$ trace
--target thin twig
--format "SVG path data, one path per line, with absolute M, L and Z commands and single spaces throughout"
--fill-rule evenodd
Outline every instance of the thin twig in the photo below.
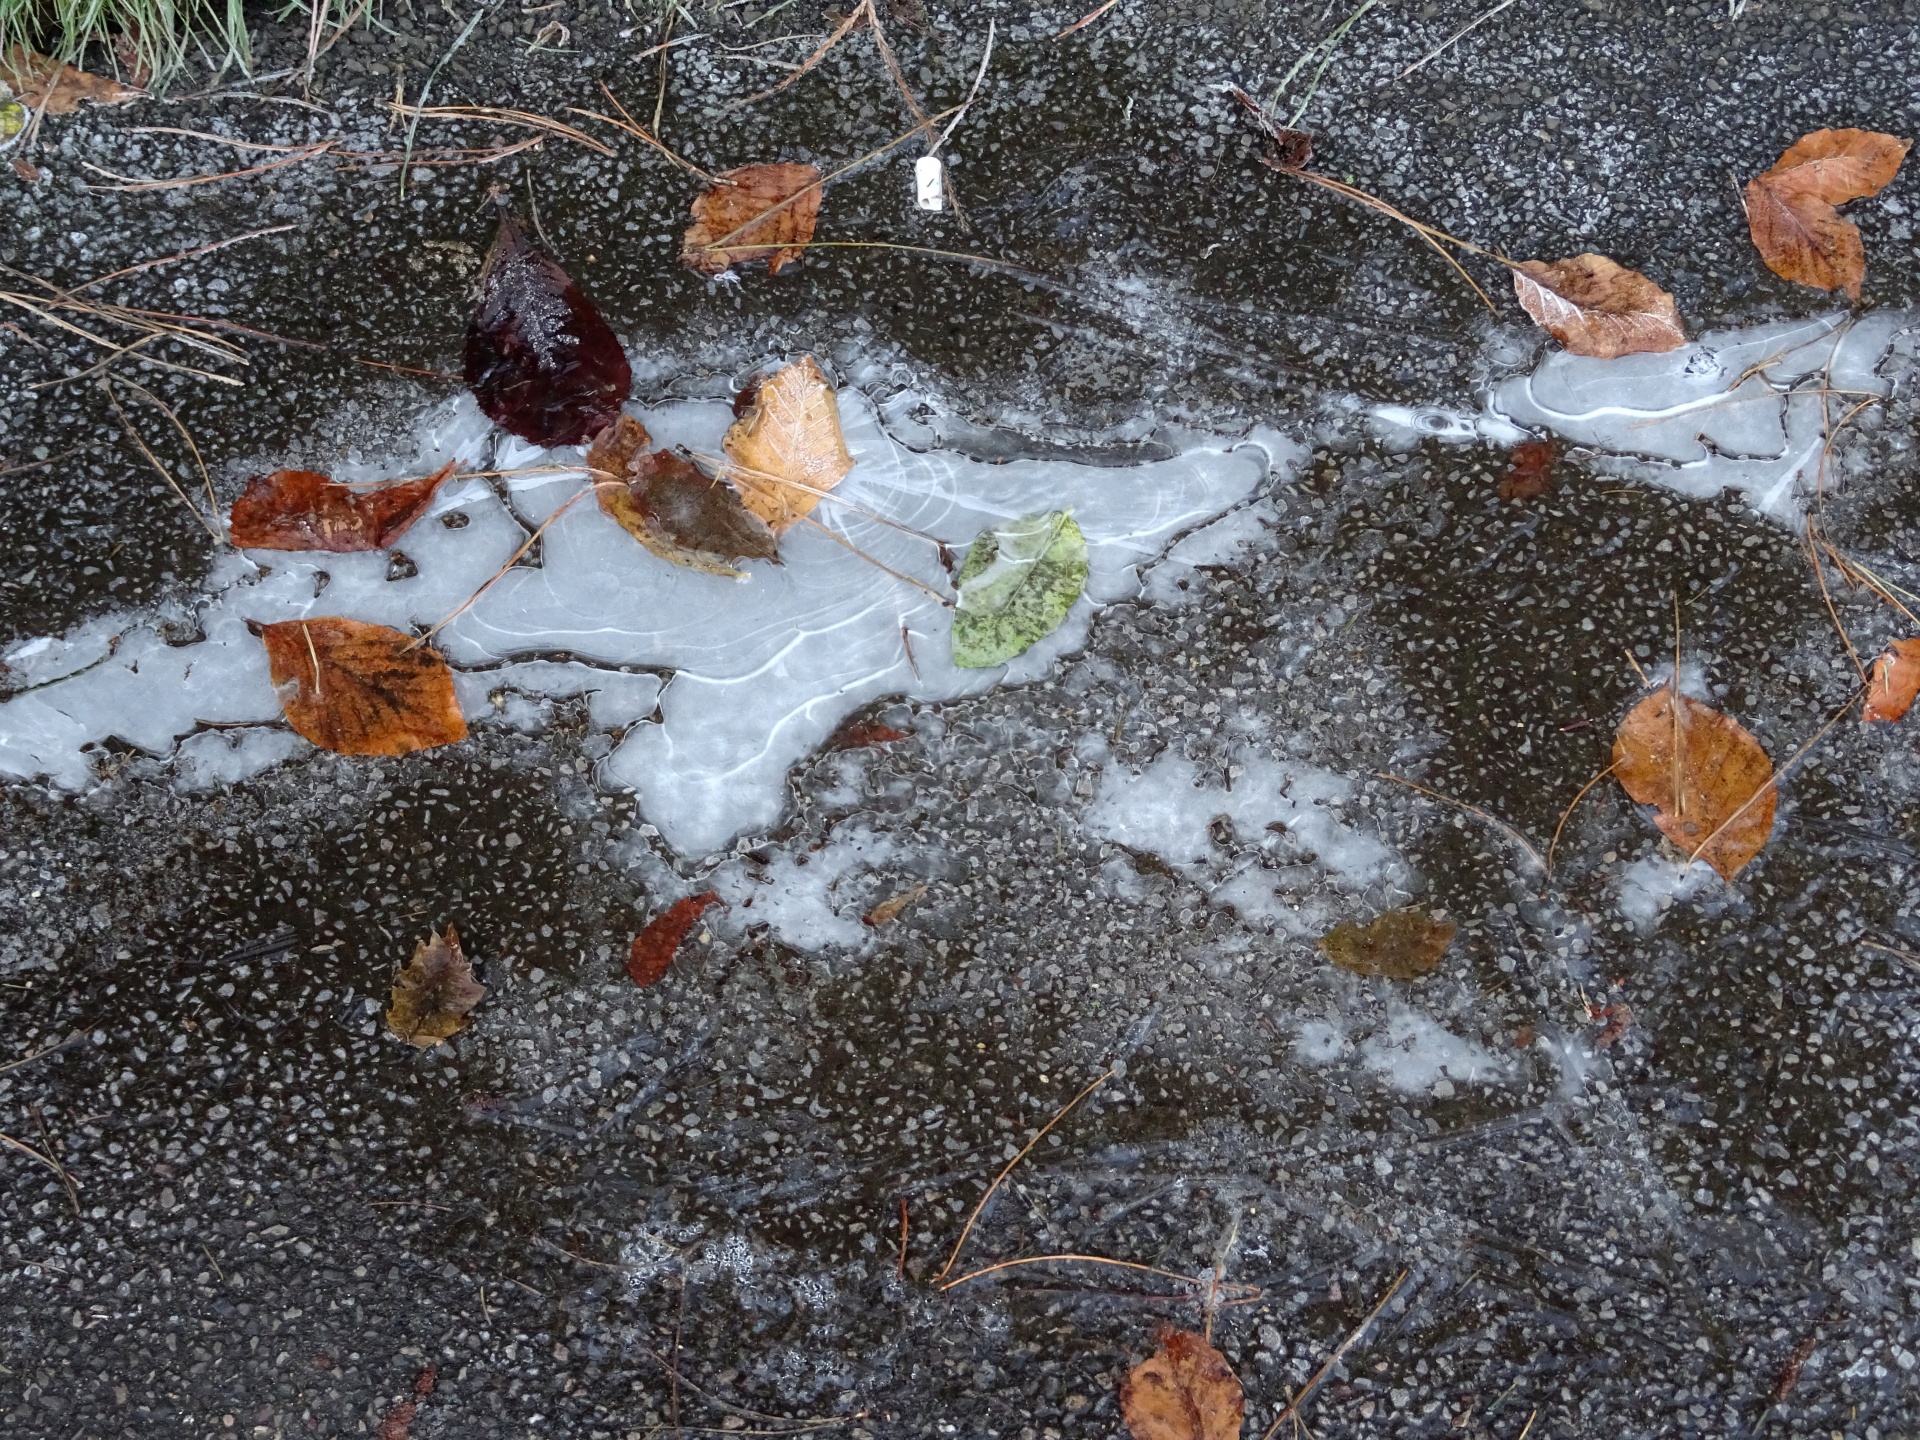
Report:
M 82 160 L 81 167 L 122 183 L 107 186 L 87 185 L 87 189 L 95 191 L 124 191 L 141 192 L 191 187 L 231 179 L 252 177 L 312 159 L 335 148 L 336 141 L 324 141 L 264 165 L 234 171 L 167 179 L 145 179 L 122 176 Z
M 99 383 L 126 434 L 147 461 L 162 477 L 194 518 L 209 534 L 217 545 L 223 538 L 213 521 L 202 515 L 167 468 L 147 445 L 121 407 L 108 379 L 103 376 Z
M 896 1269 L 896 1278 L 904 1278 L 907 1256 L 909 1233 L 909 1214 L 906 1198 L 902 1195 L 899 1199 L 900 1219 L 901 1223 L 899 1248 Z
M 1396 78 L 1402 80 L 1430 62 L 1474 30 L 1513 4 L 1515 0 L 1502 0 L 1498 5 L 1461 27 L 1439 45 L 1402 71 Z
M 143 385 L 123 377 L 121 382 L 161 411 L 180 435 L 202 476 L 210 516 L 218 516 L 219 507 L 211 481 L 210 473 L 192 435 L 171 406 Z
M 1376 1306 L 1342 1342 L 1298 1394 L 1291 1398 L 1260 1440 L 1270 1440 L 1283 1422 L 1290 1416 L 1295 1416 L 1332 1369 L 1361 1338 L 1397 1292 L 1410 1272 L 1403 1270 Z
M 980 65 L 966 100 L 955 110 L 949 123 L 926 153 L 930 156 L 936 155 L 948 139 L 976 98 L 985 77 L 995 44 L 995 21 L 990 18 L 988 34 Z
M 1056 1125 L 1116 1072 L 1110 1068 L 1081 1091 L 1049 1120 L 1006 1165 L 985 1192 L 970 1214 L 943 1268 L 935 1278 L 936 1284 L 944 1280 L 954 1266 L 973 1226 L 987 1203 L 1017 1165 Z
M 955 602 L 950 598 L 942 595 L 920 580 L 894 569 L 861 549 L 850 540 L 816 520 L 810 514 L 799 517 L 802 521 L 890 576 L 921 591 L 946 609 L 952 609 Z
M 566 500 L 530 534 L 526 540 L 502 566 L 455 610 L 414 640 L 408 650 L 423 645 L 472 606 L 496 583 L 509 572 L 540 538 L 546 530 L 573 506 L 588 495 L 596 493 L 597 486 L 577 492 Z
M 1094 23 L 1114 7 L 1119 0 L 1106 0 L 1095 9 L 1055 34 L 1052 38 L 1057 40 L 1070 35 Z
M 1591 789 L 1616 770 L 1618 762 L 1611 762 L 1583 785 L 1563 813 L 1556 827 L 1546 856 L 1547 872 L 1551 877 L 1553 857 L 1561 834 L 1578 804 Z
M 10 1135 L 0 1132 L 0 1142 L 48 1167 L 59 1177 L 67 1191 L 76 1214 L 80 1212 L 76 1183 L 65 1169 L 57 1160 Z
M 729 113 L 781 93 L 809 72 L 863 19 L 871 13 L 871 0 L 862 0 L 861 4 L 848 14 L 835 31 L 792 73 L 773 87 L 723 107 L 722 113 Z
M 66 293 L 74 295 L 114 279 L 177 262 L 191 259 L 253 239 L 296 229 L 296 225 L 290 223 L 257 230 L 234 236 L 171 255 L 138 263 L 83 282 Z
M 1548 867 L 1542 856 L 1517 829 L 1488 812 L 1450 797 L 1389 772 L 1375 772 L 1379 777 L 1392 781 L 1434 799 L 1453 806 L 1494 826 L 1504 833 L 1527 853 L 1536 867 L 1545 872 Z
M 944 1292 L 980 1277 L 1008 1269 L 1040 1264 L 1063 1262 L 1098 1264 L 1142 1272 L 1196 1286 L 1204 1282 L 1195 1277 L 1148 1265 L 1077 1253 L 1064 1253 L 1038 1256 L 997 1262 L 937 1285 Z M 1218 1287 L 1221 1291 L 1258 1293 L 1259 1287 L 1223 1283 Z

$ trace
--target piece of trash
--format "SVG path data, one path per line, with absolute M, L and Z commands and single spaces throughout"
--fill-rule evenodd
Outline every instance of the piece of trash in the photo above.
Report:
M 943 210 L 945 206 L 943 164 L 937 156 L 925 155 L 918 158 L 915 165 L 916 204 L 919 210 L 937 212 Z

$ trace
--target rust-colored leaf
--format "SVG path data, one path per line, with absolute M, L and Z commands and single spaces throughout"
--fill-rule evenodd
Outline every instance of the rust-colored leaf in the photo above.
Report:
M 1667 685 L 1640 701 L 1620 724 L 1613 750 L 1614 772 L 1626 793 L 1636 802 L 1656 807 L 1655 824 L 1677 847 L 1709 863 L 1724 879 L 1731 880 L 1764 846 L 1771 833 L 1776 805 L 1772 763 L 1756 739 L 1735 720 Z
M 929 888 L 926 883 L 919 883 L 905 891 L 896 894 L 875 906 L 873 910 L 863 917 L 863 922 L 870 927 L 877 928 L 887 925 L 896 919 L 907 909 L 925 896 Z
M 391 628 L 336 616 L 273 623 L 260 629 L 268 654 L 271 680 L 291 728 L 320 748 L 351 755 L 398 755 L 461 741 L 467 733 L 446 662 L 436 651 Z
M 1417 979 L 1436 968 L 1458 929 L 1455 922 L 1436 919 L 1422 906 L 1410 906 L 1387 911 L 1369 923 L 1345 922 L 1318 940 L 1320 947 L 1338 967 L 1359 975 L 1406 980 Z
M 299 470 L 280 470 L 252 479 L 231 510 L 228 538 L 238 547 L 296 551 L 352 552 L 386 548 L 424 513 L 440 485 L 454 471 L 454 461 L 432 475 L 364 491 L 333 482 L 325 475 Z
M 1244 1397 L 1240 1383 L 1221 1353 L 1198 1334 L 1163 1327 L 1155 1353 L 1130 1371 L 1121 1389 L 1121 1414 L 1134 1440 L 1239 1440 L 1244 1420 Z
M 1875 194 L 1893 179 L 1910 147 L 1910 142 L 1882 133 L 1852 129 L 1822 130 L 1807 134 L 1787 150 L 1773 167 L 1747 184 L 1745 195 L 1750 234 L 1764 262 L 1781 278 L 1817 289 L 1842 289 L 1857 302 L 1865 272 L 1864 246 L 1857 226 L 1839 214 L 1835 206 Z
M 1597 1049 L 1606 1049 L 1618 1042 L 1635 1023 L 1635 1017 L 1631 1008 L 1624 1004 L 1611 1004 L 1604 1006 L 1590 1007 L 1590 1018 L 1605 1022 L 1600 1032 L 1596 1035 L 1594 1043 Z
M 707 189 L 692 202 L 693 225 L 685 232 L 681 261 L 704 274 L 717 275 L 738 264 L 766 259 L 771 274 L 777 274 L 785 264 L 802 258 L 815 230 L 821 199 L 820 171 L 811 164 L 788 162 L 742 166 L 722 173 L 717 184 Z
M 1862 715 L 1863 723 L 1881 720 L 1892 722 L 1902 719 L 1920 693 L 1920 637 L 1895 640 L 1876 661 L 1868 688 Z
M 12 91 L 15 99 L 29 110 L 38 109 L 44 101 L 46 113 L 58 116 L 73 113 L 83 101 L 102 105 L 119 104 L 146 97 L 146 92 L 109 77 L 90 74 L 16 44 L 0 55 L 0 81 Z
M 1644 276 L 1601 255 L 1589 253 L 1558 261 L 1519 261 L 1514 269 L 1516 296 L 1529 315 L 1572 354 L 1608 360 L 1631 354 L 1666 352 L 1685 345 L 1687 338 L 1671 295 Z
M 781 369 L 760 384 L 751 408 L 727 430 L 722 447 L 733 462 L 728 471 L 746 506 L 779 536 L 816 507 L 821 493 L 832 489 L 854 465 L 842 435 L 834 389 L 810 355 Z
M 1777 1375 L 1768 1396 L 1769 1405 L 1779 1406 L 1787 1399 L 1796 1387 L 1806 1362 L 1811 1358 L 1818 1345 L 1817 1331 L 1803 1339 L 1788 1356 Z
M 1551 471 L 1559 452 L 1554 442 L 1547 439 L 1529 439 L 1516 444 L 1509 455 L 1509 470 L 1498 484 L 1498 494 L 1502 499 L 1525 501 L 1538 498 L 1551 488 Z
M 432 1394 L 437 1382 L 437 1366 L 430 1361 L 417 1375 L 412 1396 L 396 1404 L 382 1421 L 374 1440 L 410 1440 L 412 1423 L 416 1416 L 420 1401 Z
M 389 1031 L 417 1048 L 430 1048 L 448 1039 L 469 1025 L 471 1012 L 488 990 L 474 979 L 472 967 L 461 950 L 456 930 L 450 924 L 444 932 L 418 944 L 410 961 L 397 974 L 392 988 L 391 1005 L 385 1017 Z
M 705 910 L 722 902 L 716 893 L 709 891 L 677 901 L 654 918 L 632 942 L 628 964 L 629 974 L 636 984 L 643 987 L 655 983 L 666 974 L 682 941 Z
M 900 730 L 878 722 L 851 722 L 838 729 L 826 742 L 824 748 L 829 751 L 835 751 L 879 746 L 910 738 L 913 732 Z
M 737 578 L 744 573 L 727 562 L 742 558 L 778 561 L 777 539 L 764 521 L 747 509 L 734 486 L 705 474 L 684 456 L 665 450 L 649 450 L 650 438 L 641 423 L 624 414 L 596 440 L 588 456 L 601 508 L 655 555 L 677 565 L 715 575 Z
M 464 378 L 484 413 L 508 432 L 542 446 L 563 446 L 584 444 L 615 420 L 631 388 L 631 368 L 621 345 L 598 312 L 556 261 L 530 242 L 511 217 L 503 214 L 496 240 L 481 272 L 464 348 Z

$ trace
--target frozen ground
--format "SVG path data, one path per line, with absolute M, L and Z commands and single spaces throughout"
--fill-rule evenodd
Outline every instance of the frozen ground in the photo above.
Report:
M 1913 129 L 1914 20 L 1900 7 L 1634 7 L 1587 0 L 1549 35 L 1516 5 L 1405 82 L 1394 77 L 1477 11 L 1408 7 L 1357 30 L 1312 111 L 1326 165 L 1514 254 L 1605 248 L 1672 285 L 1699 345 L 1602 371 L 1479 318 L 1446 271 L 1396 230 L 1273 188 L 1214 84 L 1277 80 L 1324 7 L 1193 4 L 1170 19 L 1124 4 L 1083 38 L 1049 40 L 1076 12 L 929 5 L 929 34 L 893 26 L 905 71 L 941 106 L 970 84 L 990 11 L 1006 67 L 955 141 L 972 232 L 911 218 L 897 169 L 831 191 L 823 232 L 1003 255 L 1026 277 L 832 250 L 778 281 L 709 288 L 668 263 L 690 189 L 649 159 L 553 149 L 530 168 L 548 233 L 643 361 L 638 413 L 711 438 L 733 377 L 807 349 L 845 377 L 861 484 L 952 524 L 1066 497 L 1116 550 L 1068 635 L 1010 680 L 964 689 L 917 638 L 918 678 L 882 640 L 911 599 L 863 574 L 829 604 L 876 615 L 841 684 L 797 665 L 761 707 L 672 708 L 755 656 L 757 603 L 805 604 L 800 559 L 697 633 L 605 625 L 607 564 L 639 606 L 658 567 L 583 508 L 449 639 L 478 728 L 466 745 L 393 762 L 318 756 L 275 727 L 231 627 L 313 603 L 312 568 L 208 553 L 84 386 L 24 389 L 94 358 L 5 339 L 6 463 L 54 462 L 0 478 L 15 558 L 3 594 L 7 787 L 0 796 L 0 1063 L 76 1038 L 0 1075 L 0 1131 L 59 1156 L 80 1189 L 9 1151 L 0 1239 L 5 1429 L 28 1436 L 369 1435 L 429 1359 L 440 1374 L 414 1435 L 623 1437 L 834 1421 L 833 1435 L 1113 1436 L 1120 1380 L 1162 1319 L 1197 1324 L 1193 1287 L 1083 1262 L 1012 1267 L 943 1293 L 932 1284 L 984 1183 L 1069 1096 L 1115 1073 L 1015 1171 L 954 1268 L 1074 1252 L 1260 1288 L 1214 1321 L 1260 1432 L 1404 1269 L 1396 1301 L 1311 1404 L 1319 1436 L 1903 1435 L 1916 1408 L 1916 1212 L 1915 757 L 1904 730 L 1839 726 L 1789 779 L 1773 844 L 1734 885 L 1680 871 L 1643 815 L 1602 784 L 1560 833 L 1551 881 L 1534 864 L 1625 712 L 1684 624 L 1683 680 L 1791 755 L 1858 683 L 1833 621 L 1868 655 L 1907 623 L 1857 591 L 1822 592 L 1801 546 L 1811 453 L 1835 543 L 1919 592 L 1910 175 L 1863 208 L 1876 309 L 1842 334 L 1827 300 L 1776 286 L 1745 253 L 1727 167 L 1749 175 L 1814 123 Z M 19 190 L 0 260 L 66 282 L 284 217 L 298 232 L 135 281 L 130 294 L 344 347 L 340 354 L 259 347 L 247 387 L 173 389 L 228 499 L 263 464 L 412 468 L 420 427 L 509 464 L 444 388 L 353 366 L 345 355 L 448 368 L 492 182 L 524 173 L 441 171 L 401 208 L 392 175 L 315 171 L 151 196 L 79 191 L 80 159 L 143 174 L 226 162 L 108 114 L 54 128 L 45 181 Z M 785 73 L 688 45 L 667 100 L 668 130 L 701 164 L 862 154 L 900 124 L 883 70 L 850 46 L 763 110 L 703 109 Z M 577 482 L 533 475 L 497 491 L 468 482 L 403 543 L 415 575 L 329 559 L 326 604 L 431 622 Z M 447 98 L 581 105 L 596 73 L 649 104 L 655 65 L 596 61 L 654 43 L 646 17 L 566 9 L 570 50 L 525 52 L 545 14 L 492 19 L 440 75 Z M 332 126 L 372 149 L 397 67 L 412 92 L 465 20 L 400 6 L 389 38 L 345 42 L 322 73 L 323 112 L 219 97 L 156 118 L 286 143 Z M 492 988 L 470 1033 L 433 1053 L 405 1051 L 377 1023 L 394 965 L 429 927 L 452 922 Z M 1461 924 L 1441 969 L 1412 986 L 1335 972 L 1311 944 L 1327 924 L 1417 898 Z M 648 914 L 708 888 L 721 895 L 663 983 L 635 990 L 623 950 Z M 1516 426 L 1554 428 L 1572 446 L 1548 497 L 1520 506 L 1494 496 Z M 657 753 L 728 723 L 764 738 L 764 774 L 730 787 Z M 1817 389 L 1878 391 L 1818 473 Z M 817 6 L 716 30 L 733 47 L 820 28 Z M 842 717 L 912 732 L 886 747 L 820 744 Z M 207 663 L 219 684 L 141 681 Z M 924 884 L 889 926 L 862 917 Z

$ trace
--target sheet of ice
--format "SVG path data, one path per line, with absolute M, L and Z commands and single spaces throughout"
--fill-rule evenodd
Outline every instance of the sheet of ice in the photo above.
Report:
M 1833 421 L 1854 403 L 1851 396 L 1821 396 L 1820 388 L 1885 395 L 1889 386 L 1879 369 L 1898 333 L 1920 322 L 1912 312 L 1887 311 L 1852 319 L 1844 314 L 1711 333 L 1674 352 L 1601 361 L 1555 352 L 1530 374 L 1501 384 L 1491 399 L 1489 414 L 1523 426 L 1550 428 L 1568 439 L 1619 458 L 1618 471 L 1706 499 L 1729 487 L 1745 492 L 1758 512 L 1791 521 L 1816 482 L 1823 452 L 1823 407 Z
M 1408 1092 L 1436 1090 L 1444 1081 L 1452 1084 L 1485 1083 L 1504 1078 L 1508 1066 L 1481 1046 L 1451 1032 L 1424 1013 L 1402 1006 L 1394 1006 L 1385 1027 L 1366 1040 L 1359 1048 L 1361 1062 L 1397 1089 Z
M 1625 866 L 1617 879 L 1616 906 L 1641 934 L 1650 934 L 1674 905 L 1702 895 L 1716 895 L 1727 891 L 1726 885 L 1710 867 L 1703 863 L 1691 863 L 1654 853 Z
M 781 849 L 766 866 L 731 861 L 705 882 L 730 906 L 723 923 L 745 929 L 764 924 L 783 942 L 807 951 L 836 946 L 855 949 L 874 934 L 861 920 L 874 899 L 858 883 L 873 869 L 894 858 L 900 852 L 892 838 L 861 828 L 840 833 L 818 851 L 794 853 Z
M 263 651 L 245 623 L 336 614 L 410 630 L 438 623 L 508 562 L 535 525 L 552 518 L 538 550 L 438 635 L 468 713 L 535 725 L 552 697 L 587 694 L 593 724 L 625 735 L 601 768 L 602 781 L 637 790 L 643 815 L 683 854 L 708 851 L 780 814 L 787 772 L 850 712 L 885 694 L 944 700 L 1042 674 L 1082 642 L 1095 606 L 1137 593 L 1140 569 L 1177 537 L 1243 500 L 1295 452 L 1276 438 L 1199 443 L 1174 458 L 1123 468 L 1032 460 L 992 466 L 944 451 L 915 452 L 892 440 L 860 393 L 841 392 L 842 421 L 856 465 L 831 501 L 783 539 L 783 566 L 758 565 L 740 582 L 671 567 L 642 550 L 589 500 L 558 512 L 583 491 L 577 451 L 543 452 L 494 434 L 466 396 L 439 408 L 424 423 L 417 455 L 348 459 L 334 471 L 343 480 L 422 472 L 452 458 L 473 469 L 509 470 L 498 491 L 480 478 L 451 482 L 397 546 L 410 564 L 392 567 L 388 555 L 228 554 L 213 569 L 195 643 L 169 645 L 149 615 L 96 623 L 64 640 L 43 636 L 13 647 L 7 678 L 34 686 L 0 706 L 0 773 L 83 787 L 92 775 L 90 748 L 111 736 L 160 756 L 206 726 L 278 722 Z M 933 597 L 860 558 L 849 546 L 944 593 L 946 578 L 930 542 L 861 514 L 866 510 L 963 547 L 985 526 L 1056 506 L 1072 509 L 1089 541 L 1088 595 L 1057 634 L 998 671 L 961 671 L 950 663 L 946 612 Z M 713 456 L 731 417 L 724 401 L 687 399 L 635 410 L 658 442 Z M 249 759 L 271 764 L 276 746 L 234 746 L 209 770 L 210 748 L 195 747 L 197 774 L 239 776 Z
M 1236 763 L 1230 790 L 1223 774 L 1202 775 L 1193 762 L 1169 749 L 1140 773 L 1108 771 L 1085 821 L 1095 836 L 1151 853 L 1201 883 L 1212 883 L 1214 865 L 1223 858 L 1209 828 L 1217 817 L 1227 816 L 1241 842 L 1258 841 L 1261 860 L 1213 885 L 1213 899 L 1232 906 L 1248 921 L 1271 921 L 1292 935 L 1320 934 L 1332 922 L 1329 901 L 1313 892 L 1329 877 L 1341 891 L 1358 892 L 1379 884 L 1404 886 L 1409 877 L 1405 866 L 1381 840 L 1345 820 L 1338 807 L 1353 789 L 1347 779 L 1314 767 L 1249 755 Z

